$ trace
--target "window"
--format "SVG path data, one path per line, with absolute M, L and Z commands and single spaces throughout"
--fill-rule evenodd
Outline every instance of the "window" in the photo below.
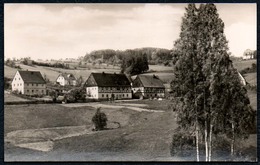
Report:
M 128 93 L 127 96 L 128 98 Z
M 16 81 L 16 78 L 15 79 Z
M 19 85 L 22 86 L 22 84 Z
M 16 85 L 19 86 L 19 84 Z
M 20 78 L 19 79 L 20 81 Z
M 112 87 L 110 87 L 110 90 L 112 90 Z
M 38 84 L 35 85 L 38 86 Z
M 29 93 L 29 90 L 27 90 L 27 93 Z
M 34 90 L 32 90 L 32 93 L 34 93 Z
M 104 96 L 104 94 L 102 94 L 102 99 Z
M 106 96 L 108 99 L 108 94 Z
M 124 98 L 124 93 L 123 96 Z
M 38 92 L 38 90 L 35 91 Z
M 41 85 L 44 86 L 44 84 Z
M 16 85 L 14 84 L 13 84 L 14 86 Z
M 33 86 L 34 86 L 33 82 L 32 85 Z

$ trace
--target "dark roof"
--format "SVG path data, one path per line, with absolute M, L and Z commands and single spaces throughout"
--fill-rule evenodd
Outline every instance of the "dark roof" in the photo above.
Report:
M 104 73 L 92 73 L 92 75 L 95 80 L 97 84 L 97 86 L 108 87 L 127 86 L 131 86 L 131 85 L 128 79 L 125 74 L 114 74 L 116 73 L 112 74 L 106 73 L 102 72 Z
M 157 76 L 153 75 L 149 76 L 151 75 L 138 75 L 137 78 L 139 78 L 144 87 L 150 87 L 161 88 L 165 88 L 165 85 L 164 87 L 163 83 Z
M 26 83 L 33 83 L 44 84 L 46 83 L 44 79 L 39 71 L 18 71 L 22 78 L 25 84 Z
M 57 77 L 62 76 L 64 77 L 64 79 L 69 80 L 76 80 L 76 79 L 73 74 L 69 73 L 63 73 L 61 74 Z

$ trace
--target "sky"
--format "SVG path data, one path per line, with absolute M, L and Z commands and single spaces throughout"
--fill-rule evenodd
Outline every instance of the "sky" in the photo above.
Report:
M 145 47 L 154 47 L 172 49 L 175 40 L 179 38 L 181 21 L 184 15 L 187 4 L 104 4 L 30 4 L 26 3 L 12 4 L 4 4 L 4 50 L 5 58 L 14 58 L 30 57 L 33 59 L 44 59 L 77 58 L 86 54 L 94 50 L 105 49 L 124 50 Z M 224 21 L 225 25 L 224 32 L 228 41 L 231 54 L 238 57 L 243 55 L 243 52 L 247 49 L 256 50 L 257 37 L 256 14 L 256 3 L 238 4 L 216 4 L 220 18 Z

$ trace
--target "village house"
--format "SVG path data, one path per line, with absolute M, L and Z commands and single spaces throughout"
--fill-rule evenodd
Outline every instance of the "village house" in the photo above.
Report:
M 137 76 L 133 81 L 132 87 L 134 96 L 140 98 L 151 98 L 155 97 L 156 98 L 161 98 L 165 97 L 165 87 L 163 84 L 163 83 L 157 76 L 153 75 L 137 75 Z
M 46 83 L 44 79 L 39 71 L 17 71 L 12 81 L 12 91 L 16 91 L 20 93 L 20 94 L 29 95 L 45 95 L 46 93 Z
M 253 51 L 249 49 L 245 50 L 245 51 L 243 55 L 243 60 L 247 60 L 255 58 L 254 57 L 254 51 Z
M 76 79 L 73 74 L 61 73 L 63 74 L 61 74 L 57 77 L 56 82 L 62 86 L 68 85 L 75 86 L 76 84 Z
M 86 96 L 87 98 L 96 99 L 131 99 L 132 97 L 131 85 L 128 79 L 125 74 L 119 74 L 113 73 L 115 74 L 103 73 L 91 73 L 84 85 L 86 88 Z

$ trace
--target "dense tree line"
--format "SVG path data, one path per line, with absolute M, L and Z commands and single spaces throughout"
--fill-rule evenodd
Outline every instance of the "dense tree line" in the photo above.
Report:
M 234 145 L 236 139 L 248 137 L 248 131 L 254 127 L 255 114 L 251 107 L 247 94 L 246 88 L 240 83 L 240 79 L 237 71 L 233 66 L 232 62 L 229 57 L 228 43 L 224 33 L 224 23 L 219 17 L 215 4 L 201 4 L 198 8 L 193 4 L 189 4 L 182 20 L 180 38 L 175 42 L 173 51 L 174 63 L 174 79 L 171 84 L 174 98 L 172 108 L 177 114 L 177 121 L 179 125 L 179 132 L 182 133 L 182 137 L 195 135 L 195 144 L 197 161 L 200 161 L 200 154 L 201 146 L 204 146 L 206 161 L 211 161 L 213 144 L 217 142 L 215 137 L 219 135 L 226 135 L 230 142 L 230 149 L 231 157 L 234 153 Z
M 148 47 L 146 48 L 130 49 L 122 51 L 120 50 L 105 49 L 103 50 L 96 50 L 86 54 L 83 59 L 85 62 L 98 64 L 96 63 L 105 63 L 111 65 L 121 65 L 122 61 L 125 56 L 129 54 L 129 50 L 130 51 L 134 54 L 138 55 L 139 54 L 146 54 L 148 63 L 152 65 L 156 65 L 159 64 L 169 66 L 171 65 L 173 56 L 171 52 L 171 50 L 159 48 L 152 48 Z
M 15 60 L 16 59 L 11 60 L 9 57 L 5 62 L 5 65 L 11 67 L 12 68 L 21 69 L 20 65 L 16 65 Z
M 41 62 L 32 61 L 32 64 L 35 65 L 49 67 L 61 68 L 65 69 L 69 69 L 69 67 L 70 69 L 69 64 L 63 63 L 57 63 L 59 62 L 53 63 L 54 64 Z

